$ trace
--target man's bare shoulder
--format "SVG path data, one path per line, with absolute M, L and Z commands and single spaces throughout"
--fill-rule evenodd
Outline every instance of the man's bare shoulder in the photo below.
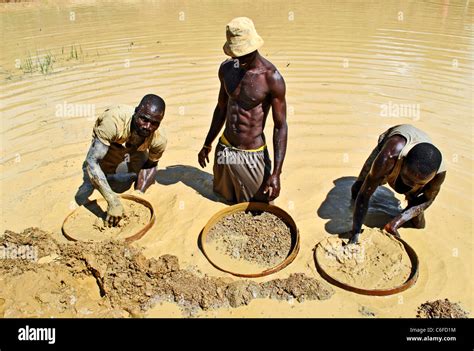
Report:
M 281 74 L 275 65 L 274 65 L 269 61 L 264 58 L 263 57 L 262 63 L 264 64 L 265 70 L 265 75 L 266 79 L 270 86 L 274 86 L 285 85 L 284 80 Z
M 260 56 L 260 61 L 262 65 L 265 70 L 265 74 L 269 76 L 271 76 L 277 72 L 279 73 L 277 67 L 271 62 L 267 59 L 262 56 Z
M 284 97 L 286 88 L 285 87 L 285 82 L 282 76 L 276 67 L 272 63 L 266 60 L 265 71 L 265 79 L 271 93 L 276 96 Z
M 220 67 L 221 67 L 227 64 L 232 63 L 235 61 L 231 58 L 227 58 L 227 59 L 222 62 L 221 61 Z
M 392 136 L 388 138 L 387 138 L 382 147 L 382 152 L 387 154 L 387 156 L 392 157 L 398 157 L 403 148 L 406 144 L 406 140 L 403 136 L 396 134 Z
M 222 62 L 219 67 L 219 76 L 221 76 L 227 71 L 234 66 L 234 61 L 230 58 Z
M 378 155 L 375 159 L 372 166 L 370 174 L 374 177 L 381 177 L 385 176 L 390 173 L 397 160 L 400 153 L 406 143 L 406 141 L 403 137 L 398 135 L 395 135 L 388 138 L 384 143 Z

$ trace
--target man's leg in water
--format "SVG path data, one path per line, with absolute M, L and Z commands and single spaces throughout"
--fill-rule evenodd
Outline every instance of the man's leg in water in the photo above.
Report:
M 78 189 L 75 195 L 75 199 L 76 203 L 80 206 L 83 205 L 89 201 L 89 197 L 93 192 L 95 188 L 94 187 L 89 177 L 88 173 L 86 169 L 86 164 L 84 161 L 83 166 L 83 182 Z

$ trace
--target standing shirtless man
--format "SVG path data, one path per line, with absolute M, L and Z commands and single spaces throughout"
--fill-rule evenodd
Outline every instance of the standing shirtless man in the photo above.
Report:
M 221 82 L 217 105 L 214 111 L 211 125 L 203 146 L 198 155 L 198 160 L 201 167 L 205 167 L 214 141 L 225 124 L 225 128 L 216 147 L 213 171 L 214 175 L 213 190 L 231 203 L 251 201 L 269 202 L 278 197 L 280 192 L 280 176 L 286 151 L 287 137 L 285 82 L 275 66 L 260 55 L 257 49 L 263 45 L 263 40 L 257 33 L 253 23 L 249 18 L 241 17 L 232 20 L 226 27 L 227 40 L 223 49 L 231 58 L 221 64 L 218 75 Z M 274 125 L 273 134 L 274 160 L 275 164 L 272 172 L 270 160 L 263 131 L 270 106 L 272 110 Z

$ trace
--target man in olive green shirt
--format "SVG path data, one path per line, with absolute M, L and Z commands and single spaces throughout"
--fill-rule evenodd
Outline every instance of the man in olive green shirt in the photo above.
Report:
M 149 94 L 144 97 L 136 108 L 126 105 L 118 105 L 107 109 L 97 120 L 93 129 L 93 140 L 86 159 L 86 168 L 92 184 L 102 195 L 106 200 L 108 204 L 106 221 L 109 226 L 117 226 L 124 214 L 124 210 L 118 196 L 111 188 L 107 180 L 107 175 L 121 173 L 128 173 L 136 176 L 135 189 L 143 193 L 155 182 L 157 164 L 166 147 L 167 139 L 163 128 L 158 129 L 165 113 L 165 103 L 158 95 Z

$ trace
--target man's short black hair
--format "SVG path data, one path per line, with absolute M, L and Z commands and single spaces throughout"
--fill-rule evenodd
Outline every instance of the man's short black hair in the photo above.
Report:
M 152 94 L 146 94 L 142 99 L 139 105 L 139 109 L 146 106 L 149 111 L 154 112 L 161 112 L 165 110 L 165 104 L 164 100 L 160 97 L 156 95 Z
M 442 155 L 440 151 L 433 145 L 429 143 L 421 143 L 414 146 L 408 153 L 405 158 L 406 165 L 415 170 L 424 176 L 428 176 L 434 172 L 437 172 L 441 164 L 442 159 Z

